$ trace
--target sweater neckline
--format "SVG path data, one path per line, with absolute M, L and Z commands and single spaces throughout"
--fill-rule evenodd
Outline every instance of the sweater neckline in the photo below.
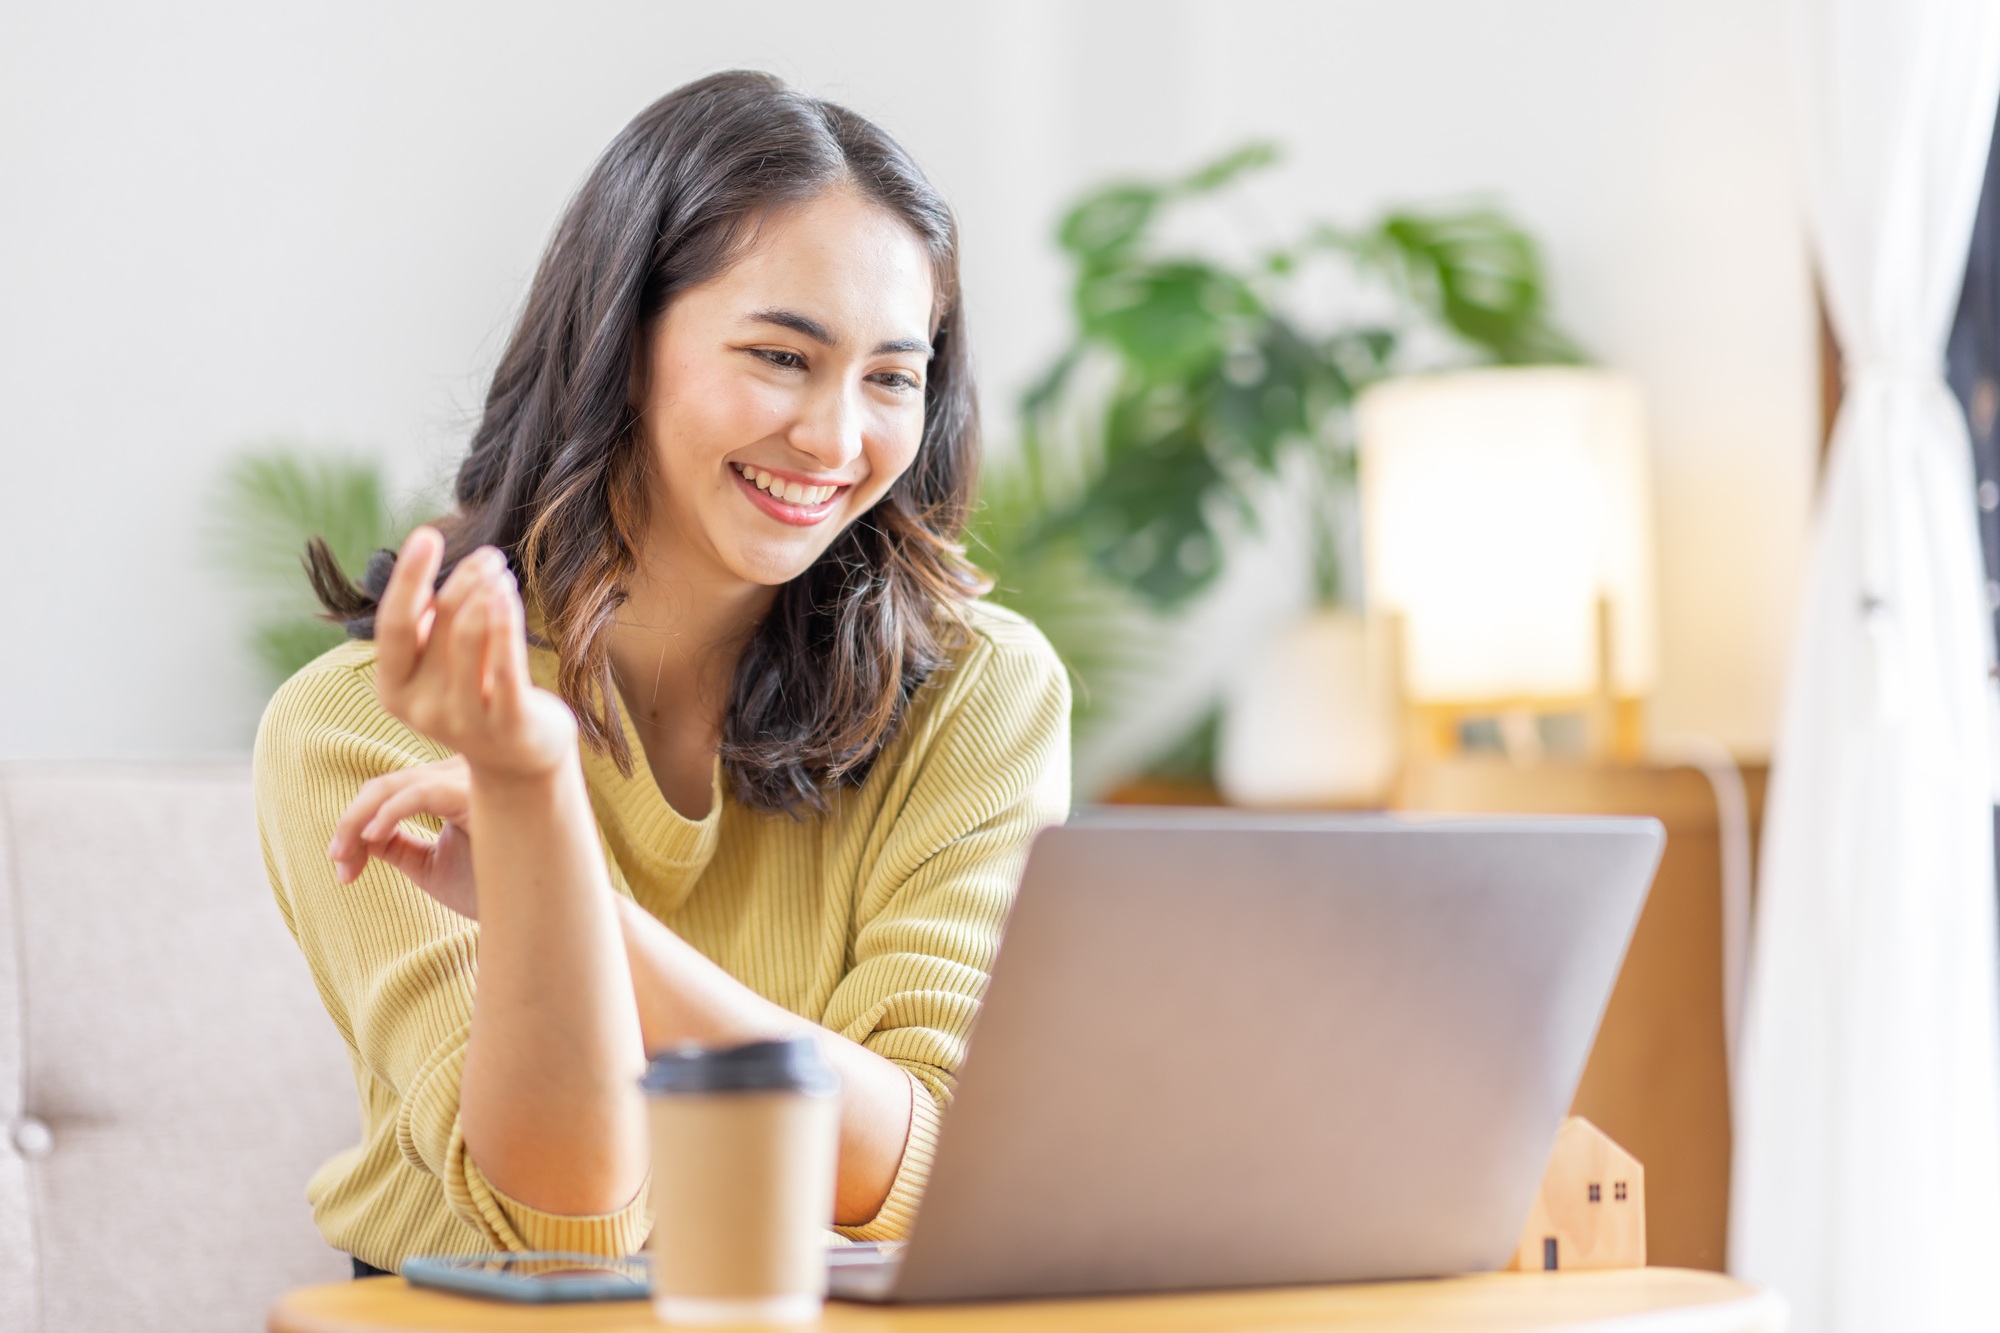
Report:
M 706 816 L 694 821 L 673 808 L 655 782 L 629 708 L 621 696 L 616 696 L 618 723 L 633 761 L 631 775 L 622 774 L 611 756 L 582 743 L 580 751 L 583 770 L 601 832 L 636 899 L 656 915 L 665 916 L 683 905 L 714 853 L 727 796 L 719 756 L 711 764 L 711 802 Z M 531 649 L 531 673 L 537 684 L 554 691 L 558 659 L 550 648 Z

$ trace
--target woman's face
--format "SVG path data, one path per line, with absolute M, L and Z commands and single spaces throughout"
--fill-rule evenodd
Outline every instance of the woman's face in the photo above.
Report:
M 802 574 L 845 527 L 879 501 L 914 458 L 922 436 L 933 293 L 930 260 L 915 233 L 894 216 L 846 189 L 837 189 L 764 222 L 746 253 L 721 274 L 676 296 L 653 328 L 640 403 L 641 431 L 652 461 L 649 551 L 684 576 L 774 586 Z

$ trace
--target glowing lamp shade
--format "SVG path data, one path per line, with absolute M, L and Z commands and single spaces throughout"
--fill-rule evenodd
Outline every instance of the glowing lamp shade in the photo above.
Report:
M 1418 704 L 1526 703 L 1591 697 L 1599 692 L 1600 604 L 1609 610 L 1610 695 L 1643 698 L 1653 685 L 1656 651 L 1649 468 L 1642 397 L 1629 378 L 1603 371 L 1565 366 L 1473 370 L 1387 381 L 1368 390 L 1357 404 L 1365 568 L 1370 609 L 1403 616 L 1404 692 Z

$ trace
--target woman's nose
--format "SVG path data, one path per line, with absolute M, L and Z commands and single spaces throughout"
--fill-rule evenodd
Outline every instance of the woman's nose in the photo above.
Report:
M 792 433 L 791 444 L 828 471 L 844 467 L 863 451 L 863 414 L 853 391 L 846 385 L 830 384 L 813 395 Z

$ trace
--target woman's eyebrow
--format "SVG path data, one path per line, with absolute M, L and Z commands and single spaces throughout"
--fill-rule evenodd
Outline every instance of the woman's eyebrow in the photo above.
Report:
M 808 316 L 789 310 L 774 308 L 757 311 L 748 316 L 750 321 L 771 324 L 790 329 L 829 348 L 837 346 L 839 339 L 822 324 Z M 881 342 L 874 349 L 872 354 L 881 355 L 915 352 L 923 354 L 927 358 L 934 354 L 933 344 L 923 339 L 898 339 Z
M 784 309 L 765 309 L 753 313 L 747 317 L 753 322 L 767 323 L 790 329 L 829 348 L 837 345 L 838 340 L 825 326 L 805 315 Z

